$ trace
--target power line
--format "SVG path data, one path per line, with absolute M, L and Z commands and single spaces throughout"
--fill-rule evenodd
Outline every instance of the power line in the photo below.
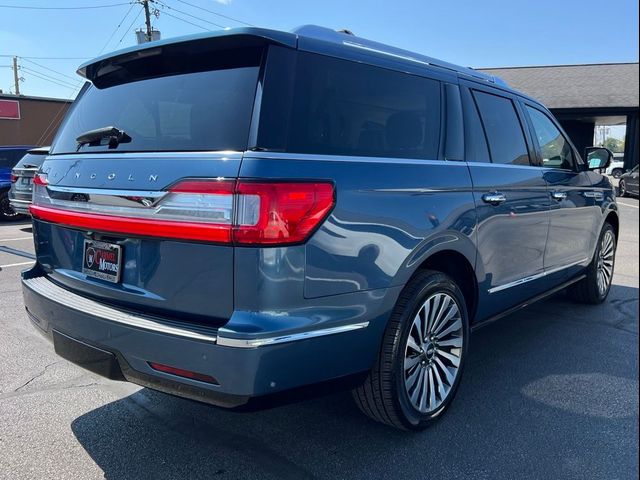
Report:
M 88 58 L 86 57 L 48 57 L 28 56 L 20 56 L 20 58 L 24 59 L 47 60 L 85 60 Z M 1 54 L 0 57 L 4 57 L 9 58 L 13 57 L 15 55 L 11 55 Z
M 163 14 L 175 19 L 180 20 L 187 23 L 200 28 L 207 31 L 211 31 L 209 28 L 201 26 L 182 18 L 176 16 L 171 14 L 168 12 L 164 11 Z
M 77 77 L 70 76 L 56 70 L 52 69 L 32 60 L 22 57 L 18 57 L 22 60 L 32 64 L 56 74 L 67 78 L 68 79 L 72 80 L 73 82 L 77 81 Z
M 63 87 L 75 89 L 76 87 L 73 85 L 54 78 L 23 66 L 21 69 L 28 73 L 28 74 L 40 79 L 56 84 Z
M 201 10 L 218 16 L 230 20 L 249 26 L 256 26 L 254 25 L 243 21 L 214 11 L 210 10 L 183 0 L 176 0 L 179 1 L 179 2 L 190 6 Z
M 207 23 L 223 29 L 227 27 L 224 26 L 207 20 L 175 8 L 168 5 L 161 1 L 157 0 L 155 1 L 160 4 L 160 5 L 180 14 L 193 18 L 199 21 Z M 168 12 L 163 12 L 166 13 Z
M 136 4 L 132 2 L 129 9 L 127 11 L 124 16 L 113 31 L 98 54 L 98 56 L 102 54 L 107 47 L 109 43 L 112 39 L 121 26 L 128 16 Z
M 116 45 L 116 48 L 120 45 L 127 34 L 128 33 L 130 33 L 131 28 L 138 19 L 142 13 L 141 9 L 127 28 L 125 32 Z
M 95 9 L 108 8 L 130 4 L 127 2 L 125 3 L 108 4 L 100 5 L 85 6 L 69 7 L 46 7 L 34 6 L 12 5 L 1 4 L 0 8 L 23 9 L 38 10 L 82 10 Z

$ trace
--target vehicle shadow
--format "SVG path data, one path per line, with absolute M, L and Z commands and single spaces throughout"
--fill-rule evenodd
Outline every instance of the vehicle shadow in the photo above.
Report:
M 560 296 L 522 311 L 475 332 L 459 394 L 448 413 L 432 427 L 421 433 L 400 432 L 373 422 L 361 415 L 346 392 L 258 412 L 235 413 L 168 396 L 146 389 L 75 418 L 71 426 L 75 436 L 108 479 L 223 478 L 521 478 L 637 478 L 638 426 L 638 289 L 614 285 L 609 302 L 596 308 L 577 305 Z

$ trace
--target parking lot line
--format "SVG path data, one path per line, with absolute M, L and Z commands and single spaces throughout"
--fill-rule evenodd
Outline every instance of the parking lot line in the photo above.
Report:
M 617 203 L 621 205 L 622 205 L 633 208 L 637 209 L 639 208 L 638 205 L 633 205 L 618 201 Z
M 25 262 L 22 262 L 10 264 L 0 265 L 0 268 L 5 268 L 19 266 L 29 265 L 35 263 L 35 261 L 29 261 Z
M 31 236 L 28 236 L 24 237 L 14 238 L 4 239 L 0 239 L 0 243 L 5 242 L 17 241 L 28 240 L 34 238 Z

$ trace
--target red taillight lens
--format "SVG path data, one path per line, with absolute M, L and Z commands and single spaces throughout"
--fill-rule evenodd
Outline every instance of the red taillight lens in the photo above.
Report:
M 239 199 L 237 217 L 237 223 L 234 227 L 233 237 L 236 244 L 288 244 L 303 242 L 328 214 L 334 205 L 334 189 L 332 183 L 304 183 L 238 182 L 236 189 Z
M 36 185 L 44 186 L 48 185 L 48 180 L 46 174 L 39 173 L 34 176 L 33 180 L 33 184 Z
M 35 186 L 33 200 L 30 210 L 34 217 L 46 221 L 89 230 L 140 236 L 146 236 L 242 245 L 271 245 L 299 243 L 305 241 L 326 217 L 334 206 L 334 188 L 331 182 L 271 182 L 229 181 L 222 179 L 191 179 L 182 181 L 172 186 L 162 198 L 148 208 L 114 208 L 99 202 L 80 203 L 52 198 L 48 193 L 46 176 L 39 174 L 34 179 Z
M 11 183 L 15 183 L 17 182 L 19 177 L 16 175 L 12 173 L 10 177 Z

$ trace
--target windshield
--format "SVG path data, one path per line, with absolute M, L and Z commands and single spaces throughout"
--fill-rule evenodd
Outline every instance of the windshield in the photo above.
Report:
M 136 151 L 184 151 L 245 150 L 247 142 L 259 69 L 258 65 L 253 65 L 166 76 L 130 82 L 100 89 L 92 85 L 85 90 L 70 111 L 54 142 L 51 154 Z M 85 144 L 79 147 L 77 137 L 89 131 L 110 126 L 123 130 L 132 140 L 111 149 L 107 143 L 96 145 Z

